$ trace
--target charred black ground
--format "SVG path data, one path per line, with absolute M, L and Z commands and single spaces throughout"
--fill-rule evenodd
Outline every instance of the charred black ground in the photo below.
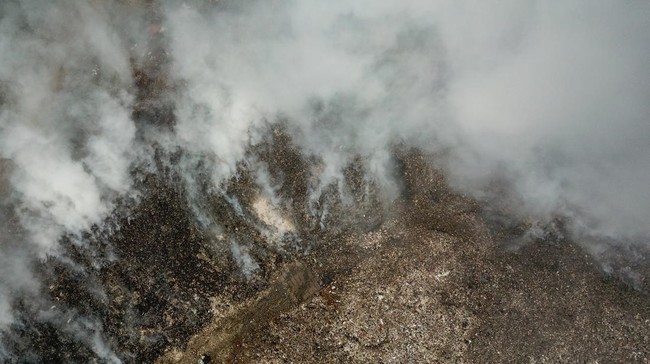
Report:
M 378 186 L 367 178 L 362 155 L 351 161 L 345 171 L 344 197 L 334 185 L 328 186 L 316 201 L 311 199 L 321 162 L 318 155 L 305 155 L 295 143 L 283 121 L 269 121 L 262 141 L 250 147 L 233 177 L 214 187 L 209 176 L 212 161 L 184 150 L 164 150 L 151 135 L 174 131 L 174 106 L 168 95 L 183 92 L 183 84 L 168 79 L 164 35 L 157 30 L 160 15 L 151 7 L 151 52 L 143 62 L 131 65 L 137 96 L 132 116 L 137 123 L 139 141 L 150 146 L 151 160 L 132 167 L 131 174 L 140 197 L 119 202 L 112 216 L 83 235 L 84 245 L 67 236 L 60 240 L 62 256 L 34 263 L 33 269 L 42 283 L 38 300 L 29 292 L 16 301 L 17 323 L 1 338 L 12 363 L 73 363 L 102 362 L 95 336 L 124 363 L 269 362 L 648 362 L 650 358 L 650 301 L 647 295 L 647 252 L 634 246 L 609 251 L 606 269 L 578 243 L 570 240 L 560 219 L 540 227 L 512 212 L 503 201 L 477 201 L 450 188 L 441 169 L 435 169 L 436 157 L 400 144 L 393 147 L 394 176 L 401 189 L 397 200 L 387 200 Z M 260 164 L 267 170 L 280 204 L 268 207 L 254 176 Z M 2 233 L 21 234 L 11 213 L 2 210 Z M 0 194 L 9 169 L 10 162 L 0 163 Z M 190 174 L 199 187 L 190 192 L 184 176 Z M 197 209 L 210 221 L 209 225 L 197 217 Z M 246 268 L 246 255 L 256 265 Z M 269 212 L 282 221 L 268 220 Z
M 258 188 L 243 164 L 238 175 L 225 184 L 224 195 L 206 193 L 204 201 L 216 223 L 224 227 L 219 236 L 195 220 L 187 194 L 172 173 L 161 172 L 143 175 L 141 187 L 143 195 L 134 208 L 123 210 L 105 225 L 114 227 L 110 233 L 98 227 L 86 235 L 89 246 L 78 246 L 63 238 L 62 243 L 72 264 L 53 259 L 38 264 L 57 320 L 42 321 L 44 306 L 19 303 L 22 322 L 5 341 L 15 352 L 15 362 L 85 362 L 99 360 L 90 346 L 66 328 L 66 319 L 81 316 L 95 319 L 91 332 L 101 332 L 123 362 L 196 362 L 204 353 L 217 362 L 291 361 L 296 362 L 382 361 L 389 362 L 426 361 L 450 362 L 567 361 L 644 362 L 648 357 L 650 308 L 647 296 L 616 279 L 609 279 L 586 252 L 564 237 L 560 221 L 545 227 L 540 238 L 522 242 L 529 224 L 512 217 L 486 220 L 487 207 L 450 189 L 441 173 L 431 167 L 433 158 L 411 149 L 395 151 L 404 193 L 388 207 L 352 188 L 357 203 L 348 206 L 333 193 L 324 197 L 329 210 L 326 223 L 307 211 L 308 187 L 307 159 L 300 155 L 282 129 L 273 129 L 266 143 L 250 151 L 267 164 L 272 177 L 282 182 L 283 211 L 296 220 L 296 229 L 275 242 L 263 233 L 265 225 L 253 207 Z M 260 267 L 251 277 L 244 276 L 227 245 L 232 238 L 243 243 Z M 352 187 L 364 174 L 353 163 L 347 176 Z M 232 207 L 233 198 L 239 202 L 241 211 Z

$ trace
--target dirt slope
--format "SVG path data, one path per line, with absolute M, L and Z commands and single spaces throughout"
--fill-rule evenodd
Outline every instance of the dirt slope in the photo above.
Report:
M 395 362 L 463 362 L 476 363 L 499 362 L 580 362 L 597 363 L 620 362 L 647 362 L 650 358 L 650 307 L 648 297 L 615 280 L 606 279 L 589 256 L 575 244 L 549 232 L 544 239 L 533 240 L 517 247 L 506 242 L 515 240 L 526 229 L 487 224 L 481 204 L 450 191 L 441 175 L 432 169 L 425 156 L 415 153 L 405 157 L 403 170 L 408 194 L 392 208 L 397 212 L 372 231 L 338 236 L 336 250 L 326 244 L 314 256 L 276 276 L 274 286 L 245 305 L 216 320 L 192 340 L 186 351 L 170 351 L 160 362 L 196 362 L 202 357 L 204 362 Z M 304 284 L 318 276 L 322 277 L 317 291 L 314 283 Z M 316 294 L 299 299 L 315 290 Z

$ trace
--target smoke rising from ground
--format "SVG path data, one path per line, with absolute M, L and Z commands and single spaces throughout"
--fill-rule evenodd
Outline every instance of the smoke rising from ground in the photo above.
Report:
M 156 17 L 146 16 L 137 5 L 110 1 L 85 3 L 63 0 L 51 2 L 13 1 L 0 4 L 0 146 L 3 211 L 0 268 L 3 278 L 0 282 L 0 329 L 11 323 L 11 298 L 37 286 L 27 267 L 32 260 L 58 255 L 60 237 L 67 234 L 84 244 L 80 234 L 110 215 L 119 196 L 134 195 L 131 168 L 153 158 L 147 144 L 153 140 L 169 150 L 183 149 L 188 166 L 208 160 L 211 182 L 218 190 L 220 183 L 235 174 L 250 145 L 262 140 L 268 124 L 284 123 L 303 153 L 319 160 L 311 172 L 319 178 L 311 189 L 313 201 L 331 184 L 344 194 L 343 170 L 360 155 L 370 179 L 379 185 L 390 200 L 400 193 L 391 154 L 397 145 L 413 146 L 438 155 L 454 186 L 477 197 L 493 198 L 488 188 L 494 180 L 507 181 L 516 212 L 541 218 L 566 217 L 577 236 L 590 236 L 609 242 L 645 242 L 650 233 L 650 107 L 647 101 L 650 90 L 650 5 L 643 2 L 567 1 L 554 3 L 531 1 L 275 1 L 169 2 L 157 5 Z M 171 130 L 142 126 L 133 115 L 135 92 L 133 69 L 140 67 L 152 46 L 152 34 L 159 38 L 168 58 L 166 99 L 174 108 L 175 123 Z M 229 247 L 249 274 L 258 267 L 236 242 Z M 191 197 L 197 179 L 187 167 L 185 177 Z M 209 226 L 209 217 L 197 206 L 196 216 Z
M 650 199 L 646 186 L 650 178 L 648 79 L 646 70 L 650 55 L 648 5 L 574 1 L 558 4 L 531 2 L 487 2 L 480 4 L 412 1 L 408 2 L 329 2 L 325 5 L 308 2 L 251 2 L 244 5 L 227 2 L 210 10 L 185 5 L 167 8 L 166 17 L 173 62 L 172 73 L 188 83 L 179 110 L 179 136 L 229 162 L 240 158 L 251 129 L 262 119 L 286 118 L 304 150 L 322 158 L 326 166 L 321 178 L 325 185 L 338 178 L 352 155 L 363 155 L 375 176 L 384 182 L 390 175 L 390 146 L 402 142 L 433 150 L 452 147 L 447 168 L 458 186 L 479 195 L 485 182 L 497 177 L 510 180 L 524 212 L 544 216 L 569 216 L 585 233 L 613 237 L 647 237 Z
M 0 307 L 7 307 L 14 293 L 36 285 L 29 273 L 30 258 L 44 259 L 48 256 L 57 255 L 58 240 L 64 233 L 76 236 L 107 215 L 112 208 L 112 197 L 129 191 L 130 185 L 128 174 L 135 128 L 130 116 L 131 97 L 128 92 L 131 76 L 123 42 L 118 36 L 105 8 L 63 1 L 44 4 L 34 1 L 4 2 L 0 7 L 0 146 L 5 188 L 2 198 L 6 212 L 0 244 L 3 252 L 3 279 L 0 285 L 6 292 L 0 298 Z M 12 322 L 10 315 L 0 314 L 0 327 Z

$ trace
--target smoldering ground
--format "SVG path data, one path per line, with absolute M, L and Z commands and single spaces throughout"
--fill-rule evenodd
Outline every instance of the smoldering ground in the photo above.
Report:
M 197 255 L 209 257 L 189 290 L 169 285 L 178 296 L 175 311 L 193 300 L 193 294 L 217 292 L 233 282 L 248 282 L 247 295 L 263 288 L 275 254 L 287 257 L 317 249 L 321 232 L 352 225 L 376 226 L 405 189 L 395 151 L 411 148 L 436 156 L 429 161 L 444 170 L 452 187 L 507 212 L 490 216 L 545 227 L 560 221 L 564 233 L 601 257 L 605 267 L 620 267 L 642 287 L 650 212 L 650 125 L 648 63 L 650 59 L 650 6 L 640 2 L 615 4 L 604 1 L 535 2 L 355 1 L 300 1 L 142 2 L 98 1 L 85 4 L 62 0 L 44 4 L 38 1 L 8 1 L 0 5 L 0 146 L 3 207 L 0 322 L 7 344 L 0 353 L 13 360 L 29 351 L 19 335 L 40 326 L 63 332 L 58 340 L 81 341 L 88 353 L 107 360 L 129 360 L 147 339 L 161 347 L 174 341 L 173 337 L 137 339 L 127 324 L 107 324 L 114 310 L 135 318 L 143 313 L 132 293 L 155 280 L 155 269 L 164 266 L 154 258 L 148 267 L 137 267 L 145 250 L 167 246 L 170 260 L 179 249 L 181 261 Z M 208 314 L 205 301 L 194 318 L 173 329 L 183 333 L 193 332 Z M 267 205 L 286 213 L 265 220 L 253 210 L 259 193 Z M 186 239 L 194 247 L 156 242 L 160 239 Z M 127 292 L 123 303 L 109 304 L 116 290 Z M 168 274 L 183 282 L 181 264 Z M 92 303 L 80 308 L 71 303 L 81 296 Z M 148 304 L 169 305 L 151 293 Z M 145 278 L 142 282 L 128 281 L 132 271 Z M 79 290 L 65 299 L 57 296 L 67 289 Z M 226 278 L 238 265 L 245 274 Z M 132 222 L 142 225 L 161 223 L 160 227 L 129 227 Z M 530 241 L 545 235 L 529 229 Z M 48 311 L 58 299 L 65 304 Z M 29 360 L 38 361 L 38 351 Z

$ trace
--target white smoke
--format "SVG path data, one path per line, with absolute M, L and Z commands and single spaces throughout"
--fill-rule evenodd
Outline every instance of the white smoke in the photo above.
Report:
M 0 297 L 2 328 L 12 321 L 5 312 L 14 293 L 34 283 L 29 271 L 30 259 L 40 259 L 57 254 L 59 238 L 64 234 L 75 236 L 99 222 L 111 211 L 113 198 L 130 190 L 128 173 L 136 128 L 130 118 L 132 98 L 129 94 L 131 78 L 127 53 L 103 7 L 68 1 L 42 3 L 37 1 L 3 2 L 0 6 L 0 93 L 0 157 L 11 167 L 1 183 L 10 185 L 3 191 L 2 202 L 13 209 L 12 215 L 16 217 L 23 233 L 10 235 L 4 230 L 0 242 L 3 255 L 9 262 L 3 265 L 3 278 L 0 282 L 0 290 L 8 292 Z
M 178 114 L 181 134 L 204 147 L 230 166 L 244 153 L 241 146 L 260 119 L 287 119 L 295 138 L 307 153 L 321 157 L 325 166 L 320 175 L 322 186 L 341 180 L 341 172 L 353 155 L 363 155 L 378 181 L 386 181 L 390 173 L 389 149 L 401 141 L 435 151 L 451 147 L 446 166 L 456 185 L 480 196 L 482 185 L 504 170 L 522 201 L 521 212 L 545 216 L 558 215 L 572 217 L 576 226 L 593 234 L 614 237 L 649 236 L 650 196 L 646 187 L 650 179 L 650 111 L 646 101 L 650 85 L 646 69 L 650 58 L 648 4 L 640 3 L 613 4 L 606 1 L 571 1 L 559 3 L 508 1 L 467 2 L 425 1 L 334 1 L 323 3 L 312 1 L 241 2 L 225 2 L 213 9 L 187 5 L 167 7 L 167 18 L 174 75 L 187 82 L 187 91 Z
M 479 156 L 472 160 L 460 157 L 466 168 L 451 168 L 452 172 L 459 172 L 467 181 L 492 172 L 498 164 L 504 165 L 514 179 L 517 190 L 527 204 L 526 208 L 542 214 L 560 213 L 571 216 L 592 234 L 620 237 L 648 236 L 650 232 L 646 223 L 650 218 L 650 195 L 645 187 L 650 179 L 650 108 L 646 101 L 650 88 L 647 67 L 650 60 L 648 4 L 640 3 L 616 4 L 602 1 L 590 2 L 571 1 L 560 4 L 540 3 L 530 9 L 526 18 L 525 31 L 503 33 L 517 39 L 516 46 L 501 52 L 491 52 L 490 61 L 480 62 L 460 73 L 451 88 L 450 98 L 456 120 L 466 131 L 469 150 Z
M 479 197 L 487 193 L 486 187 L 494 178 L 508 179 L 518 200 L 517 211 L 544 219 L 560 216 L 569 218 L 575 232 L 603 240 L 643 242 L 650 234 L 650 105 L 647 101 L 650 91 L 650 3 L 638 1 L 570 0 L 559 2 L 523 1 L 442 1 L 407 0 L 251 1 L 165 2 L 154 28 L 170 61 L 166 76 L 175 116 L 173 131 L 160 132 L 157 140 L 170 150 L 183 149 L 191 165 L 198 160 L 208 161 L 214 187 L 235 174 L 251 143 L 259 142 L 267 124 L 284 123 L 303 153 L 321 160 L 311 173 L 319 178 L 312 190 L 312 202 L 331 184 L 344 193 L 343 169 L 360 156 L 368 175 L 391 198 L 398 195 L 391 156 L 396 145 L 413 146 L 445 155 L 441 162 L 456 187 Z M 152 19 L 146 19 L 137 3 L 19 0 L 0 3 L 0 162 L 11 167 L 0 169 L 2 206 L 18 221 L 20 233 L 0 235 L 0 330 L 12 322 L 11 299 L 23 290 L 36 290 L 37 284 L 29 271 L 29 261 L 57 254 L 61 235 L 77 236 L 110 214 L 116 197 L 134 192 L 129 169 L 152 149 L 138 141 L 133 114 L 135 89 L 132 78 L 133 66 L 148 56 L 147 36 Z M 230 250 L 243 270 L 252 274 L 259 267 L 242 246 L 232 242 Z M 199 199 L 194 176 L 184 175 L 191 199 Z M 204 226 L 218 230 L 198 204 L 194 211 Z M 272 197 L 274 188 L 263 174 L 258 176 Z
M 259 265 L 250 254 L 247 246 L 240 244 L 233 240 L 232 240 L 230 244 L 230 249 L 234 259 L 240 270 L 248 280 L 260 269 Z

